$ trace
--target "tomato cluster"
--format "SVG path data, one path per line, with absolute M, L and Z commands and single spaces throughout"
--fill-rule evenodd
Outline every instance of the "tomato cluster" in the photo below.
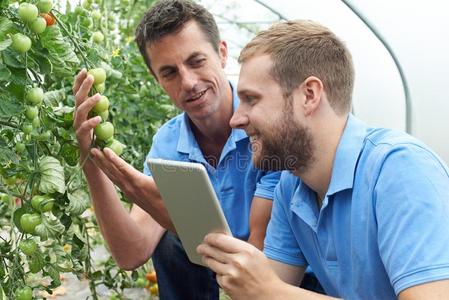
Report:
M 96 103 L 91 112 L 93 114 L 101 117 L 102 121 L 100 124 L 98 124 L 94 131 L 96 138 L 97 145 L 104 148 L 105 147 L 109 148 L 113 151 L 118 155 L 122 154 L 125 146 L 120 142 L 114 138 L 114 127 L 112 123 L 107 121 L 109 114 L 109 108 L 110 104 L 109 100 L 106 96 L 102 95 L 100 100 Z M 103 93 L 105 89 L 106 71 L 102 68 L 95 68 L 88 71 L 88 74 L 93 76 L 94 80 L 94 89 L 100 93 Z
M 27 3 L 25 2 L 20 5 L 17 11 L 19 18 L 27 25 L 31 32 L 38 34 L 42 34 L 45 30 L 47 26 L 51 26 L 55 24 L 55 18 L 50 12 L 53 6 L 52 0 L 38 0 L 37 6 L 31 3 Z M 31 39 L 27 36 L 21 33 L 17 33 L 12 36 L 11 48 L 20 53 L 25 53 L 30 50 L 32 44 Z M 41 16 L 38 15 L 40 11 Z

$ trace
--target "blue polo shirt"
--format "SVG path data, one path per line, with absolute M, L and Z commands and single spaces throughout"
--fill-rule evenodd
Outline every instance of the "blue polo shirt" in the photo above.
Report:
M 349 116 L 344 132 L 337 149 L 334 161 L 330 185 L 319 211 L 317 206 L 315 193 L 297 177 L 288 172 L 283 172 L 275 194 L 272 217 L 268 227 L 264 251 L 269 258 L 289 265 L 304 266 L 310 265 L 326 292 L 330 295 L 347 299 L 395 299 L 400 292 L 409 287 L 428 282 L 449 278 L 449 170 L 437 156 L 423 144 L 405 133 L 386 129 L 369 128 L 353 116 Z
M 241 129 L 233 129 L 222 151 L 221 156 L 216 168 L 212 167 L 205 159 L 192 131 L 187 114 L 183 113 L 164 124 L 153 137 L 153 144 L 147 157 L 200 163 L 205 166 L 226 218 L 233 236 L 247 241 L 249 234 L 249 217 L 252 200 L 254 196 L 272 200 L 274 196 L 274 189 L 279 180 L 280 172 L 266 172 L 258 170 L 253 166 L 251 156 L 251 145 L 245 131 Z M 233 106 L 234 112 L 240 102 L 233 87 Z M 144 167 L 144 174 L 151 176 L 151 172 L 145 162 Z

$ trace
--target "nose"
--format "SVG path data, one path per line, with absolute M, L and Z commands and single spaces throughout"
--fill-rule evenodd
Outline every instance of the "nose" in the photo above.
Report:
M 244 109 L 241 104 L 240 104 L 236 110 L 231 118 L 230 122 L 230 126 L 233 128 L 243 129 L 248 125 L 249 121 L 248 117 L 245 112 Z
M 180 73 L 181 81 L 182 86 L 183 90 L 191 92 L 197 84 L 198 81 L 198 77 L 196 73 L 192 70 L 186 68 L 182 68 L 179 73 Z

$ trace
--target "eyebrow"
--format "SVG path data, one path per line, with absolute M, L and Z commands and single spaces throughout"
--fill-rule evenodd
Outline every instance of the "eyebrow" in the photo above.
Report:
M 197 56 L 204 55 L 204 53 L 199 51 L 195 51 L 184 61 L 187 62 L 188 62 L 193 59 L 197 57 Z M 171 69 L 176 68 L 172 65 L 162 65 L 158 70 L 158 74 L 159 74 L 168 69 Z

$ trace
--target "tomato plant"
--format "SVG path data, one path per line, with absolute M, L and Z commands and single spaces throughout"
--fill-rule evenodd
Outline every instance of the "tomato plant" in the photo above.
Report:
M 85 1 L 84 6 L 73 6 L 73 1 L 27 0 L 17 1 L 9 0 L 0 2 L 0 147 L 0 248 L 0 292 L 9 299 L 30 299 L 44 291 L 50 293 L 62 283 L 59 274 L 69 272 L 88 279 L 92 299 L 98 299 L 97 286 L 104 285 L 118 298 L 123 298 L 123 289 L 130 287 L 152 267 L 148 264 L 133 272 L 121 271 L 111 257 L 101 263 L 92 258 L 93 249 L 104 245 L 91 205 L 79 158 L 79 150 L 72 124 L 75 101 L 72 91 L 73 79 L 82 67 L 90 70 L 95 82 L 90 96 L 98 92 L 104 97 L 92 112 L 102 118 L 104 129 L 96 138 L 101 146 L 93 143 L 92 147 L 109 147 L 139 170 L 150 146 L 152 136 L 160 124 L 178 113 L 151 76 L 133 40 L 134 28 L 153 0 L 131 1 Z M 124 207 L 130 208 L 129 201 L 123 201 Z M 120 193 L 121 200 L 128 200 Z

